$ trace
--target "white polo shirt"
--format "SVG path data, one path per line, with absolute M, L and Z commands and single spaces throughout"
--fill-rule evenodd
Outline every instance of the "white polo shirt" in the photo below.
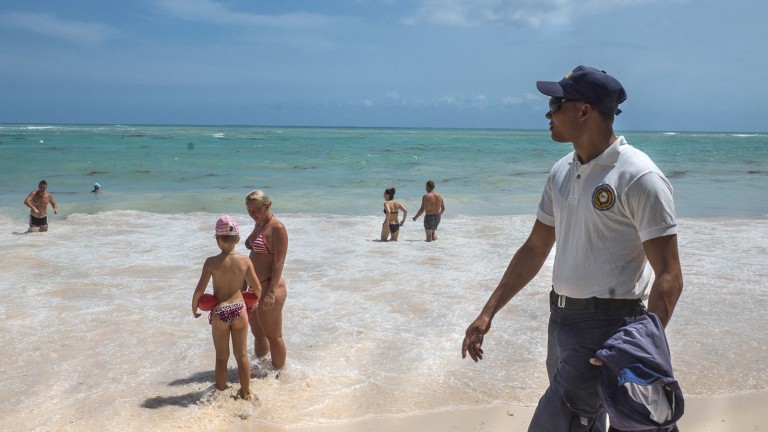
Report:
M 642 242 L 654 238 L 678 233 L 671 184 L 648 156 L 630 145 L 621 135 L 603 154 L 583 166 L 574 152 L 558 161 L 551 171 L 540 202 L 537 217 L 542 223 L 555 227 L 556 239 L 556 252 L 553 273 L 553 286 L 556 293 L 576 298 L 598 297 L 602 298 L 647 299 L 653 278 L 653 272 L 644 253 Z

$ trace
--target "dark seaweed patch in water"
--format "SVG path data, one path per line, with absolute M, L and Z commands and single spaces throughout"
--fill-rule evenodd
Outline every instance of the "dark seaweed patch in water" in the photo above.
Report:
M 666 177 L 669 179 L 679 178 L 683 177 L 688 173 L 684 171 L 672 171 L 668 173 L 666 173 Z
M 768 174 L 768 171 L 762 170 L 750 170 L 746 172 L 749 174 L 753 174 L 757 175 L 764 174 Z
M 89 176 L 93 176 L 102 174 L 106 174 L 109 172 L 101 171 L 93 171 L 86 174 Z
M 509 176 L 512 177 L 528 176 L 542 174 L 544 175 L 549 174 L 549 171 L 533 171 L 529 172 L 520 172 L 510 173 Z
M 180 179 L 181 182 L 184 182 L 197 179 L 212 177 L 217 177 L 220 175 L 218 174 L 213 173 L 209 173 L 204 175 L 193 177 L 185 177 Z
M 308 170 L 317 169 L 317 166 L 311 166 L 307 167 L 296 165 L 292 167 L 292 168 L 296 170 Z

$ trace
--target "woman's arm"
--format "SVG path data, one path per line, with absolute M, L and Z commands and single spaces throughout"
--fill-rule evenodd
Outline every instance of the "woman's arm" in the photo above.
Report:
M 397 202 L 397 205 L 400 210 L 402 210 L 403 214 L 402 219 L 400 223 L 401 226 L 403 226 L 406 220 L 407 214 L 407 210 L 403 204 L 399 202 Z
M 273 294 L 281 279 L 288 247 L 288 239 L 287 230 L 281 221 L 280 224 L 275 226 L 272 233 L 272 243 L 274 259 L 270 284 L 265 295 L 272 293 Z
M 252 250 L 252 239 L 256 230 L 255 224 L 254 227 L 250 234 L 246 237 L 244 244 L 247 250 Z
M 262 288 L 254 269 L 252 262 L 247 258 L 246 280 L 253 293 L 255 294 L 257 298 L 261 298 L 262 294 Z

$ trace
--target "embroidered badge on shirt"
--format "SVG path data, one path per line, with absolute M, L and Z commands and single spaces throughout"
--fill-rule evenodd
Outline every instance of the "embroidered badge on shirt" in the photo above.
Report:
M 616 198 L 616 193 L 614 189 L 608 184 L 602 184 L 595 189 L 593 193 L 592 199 L 592 203 L 595 208 L 602 211 L 609 210 L 614 206 Z

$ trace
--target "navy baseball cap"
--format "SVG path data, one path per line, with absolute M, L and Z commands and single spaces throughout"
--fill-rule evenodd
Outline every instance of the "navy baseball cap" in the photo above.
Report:
M 570 72 L 559 82 L 543 81 L 537 81 L 536 86 L 540 92 L 550 97 L 580 100 L 588 103 L 605 114 L 621 114 L 618 105 L 625 101 L 627 97 L 626 92 L 619 81 L 605 72 L 595 68 L 580 65 Z

